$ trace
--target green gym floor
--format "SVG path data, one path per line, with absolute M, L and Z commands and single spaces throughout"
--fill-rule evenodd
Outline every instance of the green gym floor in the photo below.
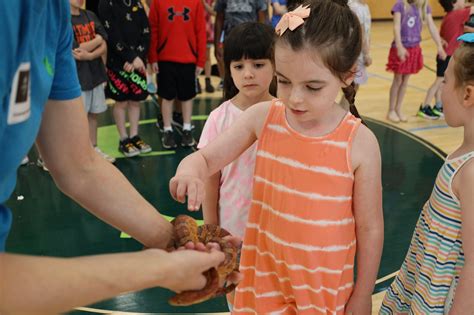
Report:
M 139 243 L 97 219 L 60 192 L 56 187 L 50 175 L 35 165 L 36 153 L 32 148 L 29 164 L 20 168 L 17 186 L 8 203 L 13 210 L 13 227 L 7 242 L 7 251 L 16 253 L 65 257 L 141 250 Z M 385 240 L 383 256 L 375 293 L 384 290 L 391 282 L 403 259 L 423 202 L 429 197 L 436 174 L 443 162 L 443 153 L 435 147 L 403 130 L 373 119 L 366 119 L 367 124 L 376 134 L 382 149 L 385 229 Z M 173 201 L 168 191 L 168 183 L 181 159 L 195 149 L 178 147 L 175 151 L 166 151 L 161 147 L 160 132 L 155 125 L 157 108 L 152 101 L 143 103 L 140 134 L 153 148 L 152 153 L 133 158 L 124 158 L 117 150 L 118 135 L 110 111 L 100 116 L 99 145 L 105 152 L 118 158 L 116 166 L 131 182 L 141 194 L 163 214 L 172 217 L 186 212 L 184 206 Z M 172 292 L 156 288 L 122 295 L 112 299 L 78 309 L 70 314 L 126 312 L 139 313 L 216 313 L 228 311 L 225 299 L 221 297 L 192 307 L 172 307 L 166 303 Z M 217 97 L 202 97 L 195 101 L 193 122 L 196 127 L 194 135 L 198 139 L 206 118 L 210 111 L 220 104 Z M 197 213 L 195 217 L 200 218 L 201 214 Z

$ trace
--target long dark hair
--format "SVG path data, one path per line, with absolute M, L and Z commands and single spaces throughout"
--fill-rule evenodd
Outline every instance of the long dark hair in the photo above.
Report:
M 362 34 L 360 22 L 357 17 L 351 10 L 348 5 L 346 0 L 308 0 L 300 3 L 304 6 L 310 7 L 311 12 L 309 17 L 305 19 L 304 24 L 293 31 L 287 30 L 282 36 L 277 39 L 277 44 L 287 44 L 295 51 L 309 47 L 318 53 L 327 68 L 337 77 L 344 82 L 349 74 L 355 74 L 354 67 L 362 49 Z M 360 117 L 355 105 L 355 99 L 356 91 L 353 83 L 342 89 L 346 98 L 350 105 L 350 111 L 355 117 Z
M 225 69 L 223 89 L 224 91 L 224 100 L 228 100 L 234 97 L 239 92 L 233 81 L 231 76 L 230 65 L 232 61 L 236 61 L 247 58 L 250 59 L 269 59 L 274 65 L 274 50 L 275 34 L 273 29 L 268 25 L 256 22 L 245 22 L 233 28 L 231 32 L 226 37 L 224 43 L 224 65 Z M 270 92 L 273 96 L 276 94 L 271 87 Z M 273 82 L 274 90 L 276 86 Z

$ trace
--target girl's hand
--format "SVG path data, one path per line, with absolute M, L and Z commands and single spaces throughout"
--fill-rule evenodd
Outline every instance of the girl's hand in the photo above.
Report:
M 402 62 L 405 62 L 406 58 L 409 57 L 409 53 L 408 52 L 405 48 L 405 47 L 401 46 L 403 47 L 397 47 L 397 54 L 399 58 Z
M 345 308 L 345 315 L 367 315 L 371 314 L 372 310 L 372 301 L 371 296 L 359 297 L 353 294 L 349 300 Z
M 187 195 L 188 211 L 198 211 L 204 198 L 205 189 L 203 181 L 197 177 L 193 176 L 185 175 L 178 175 L 173 177 L 170 181 L 169 186 L 170 192 L 173 198 L 177 201 L 181 203 L 185 203 Z
M 90 53 L 86 50 L 79 48 L 75 48 L 77 49 L 73 49 L 73 55 L 76 60 L 83 61 L 91 60 L 91 53 Z

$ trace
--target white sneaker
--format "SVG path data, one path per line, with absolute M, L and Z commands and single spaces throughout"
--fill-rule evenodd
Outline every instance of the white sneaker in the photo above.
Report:
M 100 148 L 96 146 L 95 148 L 94 146 L 95 151 L 100 155 L 106 160 L 111 163 L 113 163 L 117 160 L 115 158 L 103 152 Z
M 29 160 L 28 156 L 25 156 L 21 162 L 21 165 L 25 165 L 29 163 Z

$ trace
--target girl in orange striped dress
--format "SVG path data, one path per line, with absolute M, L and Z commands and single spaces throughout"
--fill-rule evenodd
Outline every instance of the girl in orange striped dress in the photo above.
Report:
M 204 189 L 203 181 L 236 158 L 258 139 L 252 202 L 243 243 L 240 269 L 243 278 L 236 290 L 233 314 L 371 314 L 371 296 L 379 265 L 383 240 L 383 226 L 381 196 L 380 154 L 377 140 L 371 131 L 363 125 L 355 110 L 353 82 L 357 59 L 361 51 L 361 29 L 357 18 L 344 0 L 310 0 L 295 10 L 284 15 L 276 29 L 279 36 L 275 45 L 275 66 L 278 83 L 278 99 L 254 105 L 244 112 L 234 124 L 203 149 L 187 157 L 180 163 L 176 175 L 170 182 L 170 191 L 175 199 L 183 203 L 187 195 L 188 210 L 198 210 L 203 199 Z M 341 88 L 351 105 L 349 113 L 335 102 Z M 353 278 L 356 251 L 358 268 L 356 284 Z

